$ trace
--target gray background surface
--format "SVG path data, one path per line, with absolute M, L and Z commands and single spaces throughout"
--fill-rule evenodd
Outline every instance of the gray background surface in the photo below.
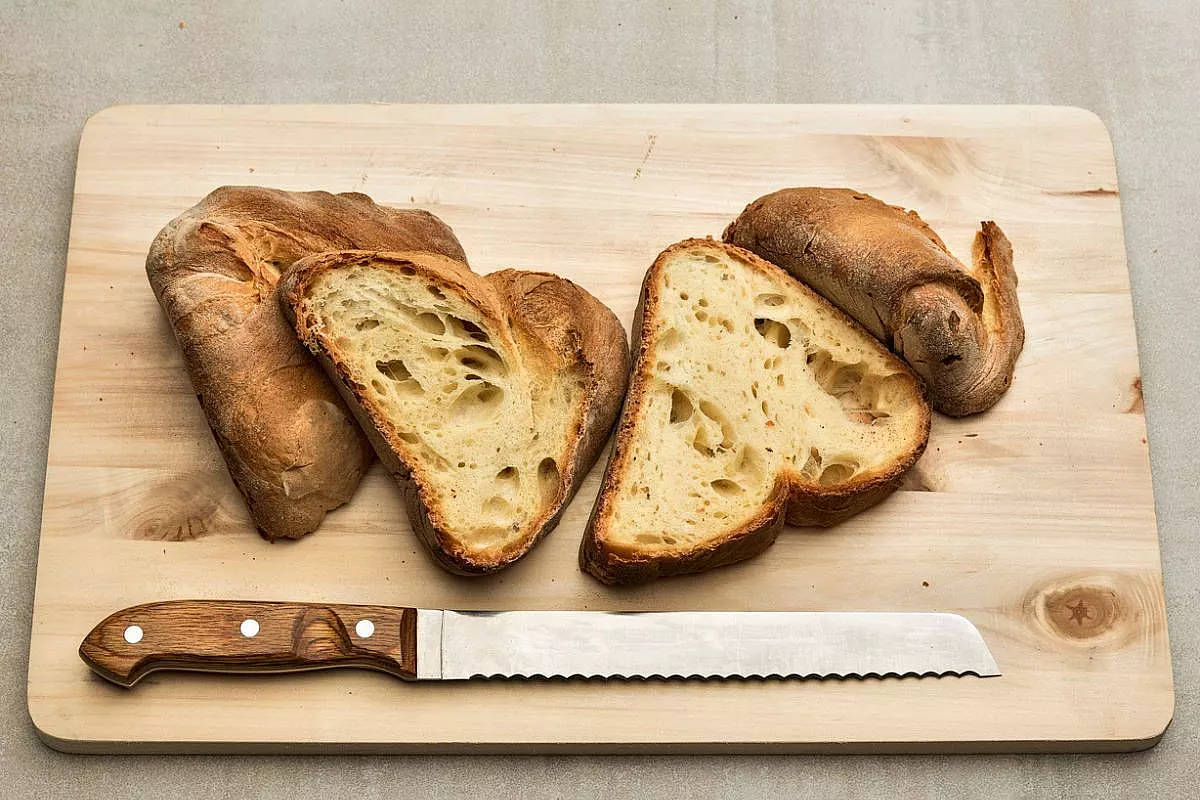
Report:
M 1191 797 L 1200 783 L 1200 740 L 1196 711 L 1200 604 L 1194 574 L 1200 504 L 1193 454 L 1200 450 L 1199 396 L 1196 228 L 1200 157 L 1196 124 L 1200 101 L 1200 5 L 1186 0 L 1080 2 L 831 2 L 479 3 L 440 2 L 372 4 L 318 0 L 291 3 L 1 2 L 0 15 L 0 487 L 0 773 L 5 797 L 523 797 L 604 796 L 905 797 Z M 26 713 L 25 678 L 38 536 L 76 147 L 87 115 L 116 103 L 348 103 L 374 100 L 405 102 L 636 102 L 1036 103 L 1082 105 L 1104 118 L 1115 142 L 1140 344 L 1151 455 L 1164 559 L 1177 695 L 1175 721 L 1160 746 L 1143 754 L 1112 756 L 835 757 L 83 757 L 58 754 L 39 743 Z

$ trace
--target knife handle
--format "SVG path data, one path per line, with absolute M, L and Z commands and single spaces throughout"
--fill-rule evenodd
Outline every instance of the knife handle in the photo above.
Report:
M 127 688 L 149 673 L 160 670 L 179 670 L 236 673 L 258 672 L 275 673 L 341 667 L 376 669 L 410 681 L 416 679 L 416 609 L 384 606 L 245 601 L 179 600 L 138 605 L 116 612 L 97 625 L 82 642 L 78 652 L 85 663 L 100 676 Z

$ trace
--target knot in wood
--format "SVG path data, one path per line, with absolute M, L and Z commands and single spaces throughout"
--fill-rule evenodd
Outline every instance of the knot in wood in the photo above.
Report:
M 1117 592 L 1109 587 L 1086 585 L 1052 590 L 1042 595 L 1044 618 L 1054 631 L 1067 638 L 1077 640 L 1093 639 L 1111 630 L 1117 623 L 1121 615 L 1121 607 Z

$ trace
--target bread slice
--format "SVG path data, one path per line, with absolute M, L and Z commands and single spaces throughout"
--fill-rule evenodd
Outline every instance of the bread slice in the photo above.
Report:
M 600 493 L 581 548 L 581 568 L 605 583 L 641 582 L 664 575 L 708 569 L 757 555 L 773 542 L 785 520 L 794 525 L 832 525 L 886 498 L 925 449 L 931 416 L 915 374 L 856 323 L 779 268 L 742 249 L 715 241 L 692 239 L 671 246 L 658 257 L 645 276 L 635 326 L 635 362 L 631 384 Z
M 615 421 L 626 386 L 629 360 L 625 331 L 613 313 L 576 284 L 549 274 L 506 270 L 482 278 L 457 261 L 436 255 L 336 252 L 306 259 L 284 278 L 282 301 L 299 337 L 334 379 L 380 457 L 403 489 L 414 530 L 442 566 L 458 574 L 480 574 L 498 570 L 524 555 L 552 528 L 597 457 Z

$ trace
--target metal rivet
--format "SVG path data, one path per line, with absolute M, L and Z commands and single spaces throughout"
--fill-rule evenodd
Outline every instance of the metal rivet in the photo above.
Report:
M 143 639 L 143 630 L 140 626 L 134 625 L 129 625 L 124 631 L 123 636 L 125 641 L 131 644 L 137 644 Z
M 248 638 L 256 637 L 260 630 L 260 625 L 255 619 L 245 619 L 240 626 L 240 631 L 242 635 Z
M 355 631 L 359 638 L 370 638 L 376 629 L 372 621 L 368 619 L 362 619 L 356 623 Z

